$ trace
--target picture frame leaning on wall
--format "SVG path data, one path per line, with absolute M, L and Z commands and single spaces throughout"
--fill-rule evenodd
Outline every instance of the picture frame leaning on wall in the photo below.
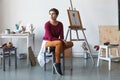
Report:
M 81 29 L 83 29 L 82 22 L 80 16 L 79 11 L 75 10 L 67 10 L 69 20 L 70 24 L 69 28 L 76 29 L 76 28 Z

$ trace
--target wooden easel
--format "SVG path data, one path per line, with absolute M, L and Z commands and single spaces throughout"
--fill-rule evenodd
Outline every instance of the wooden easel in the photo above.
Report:
M 84 30 L 87 30 L 84 28 L 81 29 L 77 28 L 71 28 L 71 25 L 68 29 L 65 39 L 66 41 L 69 33 L 70 33 L 70 41 L 85 41 L 87 45 L 89 53 L 88 51 L 88 54 L 90 57 L 94 65 L 94 62 L 91 50 L 87 40 L 86 36 L 84 32 Z M 73 39 L 72 36 L 72 30 L 76 31 L 77 39 Z M 85 39 L 80 39 L 78 33 L 78 31 L 82 31 L 84 38 Z
M 68 37 L 68 34 L 70 34 L 69 38 L 70 36 L 70 41 L 85 41 L 88 48 L 88 52 L 89 50 L 88 55 L 89 55 L 91 59 L 93 64 L 94 64 L 94 61 L 90 47 L 87 40 L 86 36 L 84 32 L 85 29 L 86 31 L 86 28 L 83 28 L 82 23 L 80 17 L 79 11 L 75 10 L 73 10 L 73 8 L 72 1 L 70 0 L 71 7 L 71 11 L 70 8 L 68 11 L 67 9 L 69 19 L 70 25 L 67 31 L 67 33 L 65 39 L 66 41 Z M 78 31 L 82 31 L 82 32 L 84 39 L 80 39 L 78 33 Z M 75 31 L 76 33 L 77 38 L 75 39 L 72 38 L 72 31 Z M 72 50 L 71 49 L 71 51 L 72 51 Z M 72 56 L 72 55 L 71 54 L 71 56 Z M 72 60 L 71 59 L 71 61 L 72 61 Z

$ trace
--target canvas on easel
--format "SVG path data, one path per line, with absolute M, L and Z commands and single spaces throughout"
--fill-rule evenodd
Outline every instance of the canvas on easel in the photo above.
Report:
M 75 10 L 67 10 L 69 20 L 70 24 L 70 28 L 71 28 L 75 29 L 74 28 L 82 29 L 82 27 L 83 29 L 81 20 L 80 16 L 79 11 Z

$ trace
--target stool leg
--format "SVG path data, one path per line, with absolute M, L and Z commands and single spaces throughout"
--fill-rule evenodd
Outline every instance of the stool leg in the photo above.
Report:
M 2 64 L 2 58 L 0 58 L 0 64 Z
M 44 59 L 45 63 L 44 65 L 44 69 L 46 72 L 46 50 L 44 54 Z
M 97 62 L 97 68 L 99 65 L 99 56 Z
M 5 53 L 3 49 L 3 71 L 5 71 Z
M 11 66 L 11 60 L 10 56 L 11 54 L 10 49 L 9 52 L 9 66 Z
M 111 69 L 111 59 L 109 59 L 109 64 L 108 65 L 110 71 Z
M 99 58 L 101 54 L 101 49 L 100 47 L 98 55 L 97 66 L 98 68 L 99 64 L 100 58 Z
M 17 69 L 17 52 L 15 48 L 15 69 Z
M 55 56 L 55 52 L 52 53 L 53 56 L 52 65 L 55 63 L 55 58 L 56 60 Z M 53 74 L 55 74 L 55 71 L 54 66 L 52 66 Z

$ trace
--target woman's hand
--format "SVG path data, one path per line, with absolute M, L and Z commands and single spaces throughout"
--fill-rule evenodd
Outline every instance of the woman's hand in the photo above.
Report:
M 67 44 L 68 46 L 67 41 L 63 40 L 63 45 L 67 46 Z

